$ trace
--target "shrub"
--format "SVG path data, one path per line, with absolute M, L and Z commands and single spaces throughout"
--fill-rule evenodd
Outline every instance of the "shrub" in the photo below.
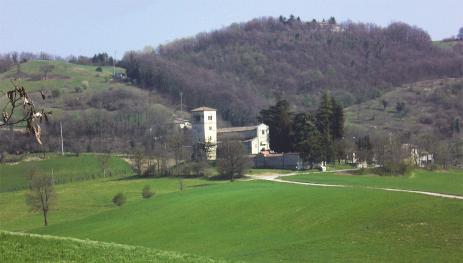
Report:
M 101 67 L 97 67 L 96 70 L 98 72 L 102 72 L 102 68 Z
M 83 89 L 88 89 L 89 87 L 89 82 L 86 80 L 85 80 L 81 82 L 81 85 Z
M 155 192 L 151 191 L 151 187 L 149 185 L 145 185 L 142 191 L 142 197 L 145 199 L 151 198 L 154 194 L 154 193 Z
M 126 202 L 126 198 L 124 194 L 120 192 L 121 193 L 116 194 L 113 198 L 112 201 L 115 205 L 120 206 L 121 206 Z
M 51 94 L 53 98 L 57 98 L 59 97 L 61 93 L 59 89 L 53 89 L 51 92 Z
M 401 176 L 408 175 L 413 171 L 413 167 L 409 162 L 403 161 L 399 163 L 394 163 L 392 162 L 386 163 L 381 167 L 377 169 L 377 173 L 380 175 L 385 176 L 390 175 Z

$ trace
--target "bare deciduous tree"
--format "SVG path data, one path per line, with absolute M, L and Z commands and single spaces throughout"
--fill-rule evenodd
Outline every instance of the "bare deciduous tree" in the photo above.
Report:
M 245 151 L 244 146 L 240 142 L 236 141 L 225 141 L 219 144 L 218 153 L 219 157 L 217 161 L 217 167 L 221 175 L 231 181 L 244 175 L 245 171 L 250 167 L 250 161 Z
M 44 225 L 47 226 L 48 224 L 48 213 L 50 208 L 56 200 L 56 193 L 54 189 L 54 184 L 53 179 L 51 176 L 39 174 L 34 170 L 29 174 L 30 184 L 30 191 L 26 195 L 26 204 L 30 207 L 31 211 L 40 211 L 43 213 L 44 221 Z
M 106 171 L 108 170 L 109 166 L 109 162 L 111 158 L 111 154 L 110 151 L 107 152 L 97 156 L 98 160 L 99 161 L 103 171 L 103 177 L 106 177 Z
M 178 174 L 178 170 L 180 162 L 184 159 L 185 153 L 184 149 L 185 135 L 181 132 L 176 132 L 172 134 L 171 134 L 168 139 L 168 145 L 173 154 L 173 156 L 175 160 L 175 174 Z
M 41 129 L 40 125 L 43 120 L 47 121 L 51 112 L 46 112 L 43 110 L 38 110 L 22 85 L 18 79 L 11 80 L 13 88 L 6 92 L 7 102 L 2 111 L 2 122 L 0 122 L 0 128 L 25 122 L 27 131 L 34 136 L 37 143 L 42 144 L 41 137 Z M 44 94 L 41 90 L 41 94 L 43 101 L 45 98 Z
M 141 150 L 137 150 L 134 155 L 134 162 L 133 164 L 137 174 L 140 175 L 144 174 L 143 173 L 143 166 L 145 159 L 145 153 Z
M 55 68 L 55 66 L 50 64 L 44 64 L 46 65 L 42 65 L 39 70 L 42 74 L 42 78 L 43 80 L 47 80 L 48 78 L 49 73 Z

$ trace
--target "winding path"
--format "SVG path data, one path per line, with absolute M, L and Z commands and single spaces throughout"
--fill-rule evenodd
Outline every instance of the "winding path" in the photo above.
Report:
M 373 187 L 365 186 L 357 186 L 337 184 L 331 184 L 315 183 L 305 182 L 291 181 L 279 179 L 286 176 L 296 175 L 299 173 L 290 173 L 288 174 L 273 174 L 269 175 L 249 176 L 255 180 L 262 180 L 275 182 L 282 183 L 294 184 L 310 186 L 329 187 L 346 188 L 358 188 L 378 190 L 395 192 L 399 192 L 412 193 L 430 196 L 437 197 L 452 199 L 461 200 L 463 201 L 463 196 L 448 194 L 424 191 L 412 190 L 401 189 L 391 188 Z M 333 172 L 344 172 L 351 171 L 357 169 L 350 169 L 346 170 L 338 170 Z M 322 172 L 315 172 L 318 173 L 324 173 Z

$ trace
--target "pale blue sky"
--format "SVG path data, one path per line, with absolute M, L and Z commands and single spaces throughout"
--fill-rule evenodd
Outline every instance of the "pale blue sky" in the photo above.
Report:
M 440 39 L 456 34 L 463 25 L 463 0 L 380 0 L 376 1 L 358 0 L 287 0 L 283 1 L 271 0 L 234 0 L 230 1 L 210 0 L 168 0 L 164 1 L 132 0 L 0 0 L 0 53 L 12 51 L 43 51 L 64 56 L 71 54 L 78 55 L 92 55 L 97 52 L 106 51 L 112 55 L 116 50 L 118 58 L 125 51 L 142 48 L 147 45 L 156 46 L 179 38 L 192 36 L 200 32 L 208 31 L 226 26 L 234 22 L 244 22 L 256 17 L 285 15 L 295 14 L 305 20 L 328 18 L 334 15 L 338 21 L 351 20 L 355 22 L 370 22 L 384 26 L 396 21 L 402 21 L 422 28 L 428 32 L 433 39 Z

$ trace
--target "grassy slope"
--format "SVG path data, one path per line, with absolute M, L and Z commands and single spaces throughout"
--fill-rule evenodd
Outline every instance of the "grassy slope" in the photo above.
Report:
M 40 160 L 42 159 L 21 162 L 16 164 L 0 164 L 0 192 L 9 191 L 17 189 L 23 189 L 27 187 L 27 177 L 31 170 L 35 169 L 40 173 L 51 174 L 53 169 L 53 175 L 57 183 L 68 182 L 68 181 L 95 178 L 103 176 L 102 168 L 100 162 L 96 156 L 92 154 L 82 154 L 79 156 L 62 156 L 54 154 L 48 154 L 46 159 Z M 117 157 L 112 157 L 109 163 L 109 167 L 113 176 L 117 176 L 131 174 L 132 168 L 124 161 Z
M 146 97 L 155 98 L 156 104 L 161 100 L 159 96 L 151 94 L 143 90 L 125 83 L 111 81 L 114 67 L 108 66 L 101 67 L 103 72 L 96 72 L 96 66 L 74 64 L 60 61 L 38 61 L 31 61 L 21 64 L 21 71 L 23 75 L 21 78 L 22 84 L 27 90 L 33 99 L 48 109 L 52 110 L 54 118 L 58 118 L 63 111 L 74 113 L 77 117 L 79 112 L 93 110 L 87 105 L 81 106 L 77 106 L 71 110 L 68 104 L 74 101 L 78 101 L 83 104 L 94 95 L 110 89 L 125 89 L 129 90 L 134 94 L 141 94 Z M 12 88 L 10 80 L 16 76 L 17 67 L 13 67 L 8 71 L 0 74 L 0 94 Z M 46 65 L 53 65 L 54 67 L 48 75 L 48 79 L 42 79 L 43 75 L 40 69 Z M 39 96 L 39 90 L 43 90 L 48 98 L 43 103 Z M 51 95 L 53 90 L 58 90 L 61 94 L 54 99 Z M 6 98 L 2 96 L 0 99 L 0 105 L 5 104 Z M 116 72 L 125 72 L 125 69 L 116 67 Z M 76 87 L 80 87 L 80 92 L 76 93 Z
M 208 258 L 173 252 L 162 251 L 140 247 L 115 244 L 67 238 L 60 238 L 56 237 L 5 232 L 0 232 L 0 261 L 3 262 L 152 262 L 167 263 L 172 262 L 187 263 L 185 262 L 193 263 L 220 262 Z
M 96 72 L 96 66 L 79 65 L 58 61 L 39 61 L 31 61 L 21 64 L 21 71 L 24 75 L 21 78 L 22 83 L 28 91 L 32 98 L 36 98 L 36 102 L 40 102 L 38 91 L 43 90 L 47 96 L 51 95 L 52 90 L 58 90 L 61 94 L 56 98 L 48 98 L 45 103 L 45 107 L 53 111 L 54 116 L 59 116 L 65 107 L 65 102 L 69 100 L 76 99 L 78 95 L 83 95 L 90 97 L 96 92 L 102 91 L 111 88 L 117 88 L 126 87 L 126 84 L 110 81 L 113 69 L 112 67 L 102 67 L 103 72 Z M 13 67 L 8 71 L 0 74 L 0 92 L 4 92 L 12 87 L 10 80 L 16 76 L 17 67 Z M 40 72 L 40 68 L 45 65 L 53 65 L 54 67 L 48 75 L 48 79 L 44 80 L 42 78 L 43 73 Z M 83 88 L 84 83 L 88 83 L 88 89 L 84 90 L 81 94 L 75 92 L 75 88 L 79 87 Z M 3 105 L 6 98 L 0 96 L 0 105 Z M 123 72 L 123 68 L 116 68 L 117 72 Z
M 463 113 L 455 112 L 455 109 L 448 109 L 444 106 L 428 100 L 429 97 L 434 95 L 436 91 L 454 83 L 458 83 L 463 81 L 463 79 L 447 79 L 426 81 L 404 85 L 384 94 L 380 97 L 363 103 L 359 105 L 354 105 L 345 109 L 346 119 L 346 126 L 349 128 L 359 128 L 368 131 L 372 130 L 390 132 L 399 132 L 410 131 L 413 133 L 424 133 L 432 131 L 435 127 L 429 124 L 424 124 L 420 122 L 420 118 L 427 117 L 434 121 L 434 124 L 441 119 L 442 115 L 446 116 L 451 112 L 453 118 L 459 117 L 463 119 Z M 403 116 L 397 113 L 395 109 L 397 102 L 405 102 L 408 113 Z M 384 110 L 381 101 L 385 99 L 388 103 L 388 107 Z M 450 99 L 453 95 L 448 93 Z
M 150 185 L 155 193 L 155 199 L 159 195 L 178 191 L 179 180 L 175 179 L 117 179 L 107 178 L 88 181 L 76 182 L 69 184 L 57 185 L 56 190 L 58 197 L 56 205 L 50 212 L 49 217 L 50 224 L 67 223 L 73 220 L 84 218 L 91 215 L 115 209 L 111 201 L 114 195 L 119 192 L 123 192 L 126 195 L 128 203 L 142 199 L 141 194 L 142 188 L 146 185 Z M 15 231 L 31 230 L 42 226 L 43 222 L 41 214 L 29 212 L 24 200 L 25 191 L 10 192 L 0 193 L 0 229 Z M 211 182 L 199 179 L 184 180 L 185 188 L 210 184 L 220 182 Z
M 80 65 L 57 61 L 39 61 L 32 61 L 21 64 L 21 71 L 26 74 L 22 78 L 24 86 L 30 91 L 49 90 L 58 89 L 64 92 L 74 92 L 74 88 L 82 85 L 82 81 L 88 81 L 89 89 L 100 90 L 106 89 L 110 87 L 124 86 L 126 84 L 118 83 L 112 83 L 108 81 L 112 78 L 113 68 L 108 66 L 102 67 L 102 72 L 96 72 L 96 66 Z M 7 72 L 0 74 L 0 91 L 4 91 L 11 88 L 10 79 L 14 77 L 16 73 L 16 66 L 7 71 Z M 45 65 L 53 65 L 54 67 L 48 75 L 48 80 L 41 80 L 42 74 L 39 68 Z M 120 68 L 116 68 L 116 72 L 124 72 L 124 69 Z
M 60 224 L 55 217 L 51 226 L 36 228 L 33 232 L 144 246 L 227 259 L 260 262 L 290 261 L 295 262 L 321 261 L 328 262 L 408 262 L 412 261 L 447 262 L 456 262 L 463 257 L 463 227 L 461 220 L 463 213 L 463 202 L 409 194 L 357 189 L 333 189 L 253 181 L 221 184 L 191 189 L 187 191 L 167 194 L 148 200 L 133 197 L 126 206 L 118 208 L 106 208 L 107 211 Z M 78 197 L 72 197 L 76 203 L 86 195 L 81 193 Z M 10 223 L 5 229 L 12 229 Z
M 433 41 L 433 45 L 434 45 L 443 49 L 450 50 L 452 50 L 454 46 L 460 42 L 461 41 Z
M 293 176 L 285 177 L 282 179 L 293 181 L 317 183 L 338 184 L 357 186 L 384 187 L 412 190 L 432 191 L 435 192 L 463 195 L 463 170 L 457 170 L 433 172 L 424 170 L 417 170 L 410 176 L 388 176 L 366 175 L 353 175 L 330 173 L 302 174 Z

